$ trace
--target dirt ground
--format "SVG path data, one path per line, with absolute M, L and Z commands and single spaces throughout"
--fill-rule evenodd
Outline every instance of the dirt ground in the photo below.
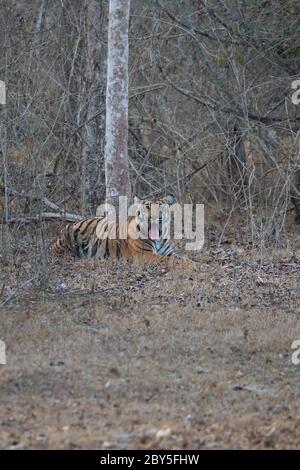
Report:
M 195 262 L 177 261 L 170 265 L 166 262 L 153 266 L 137 266 L 127 262 L 64 261 L 50 260 L 46 267 L 41 265 L 37 277 L 32 274 L 37 271 L 25 249 L 17 269 L 3 262 L 0 277 L 0 339 L 5 341 L 7 349 L 7 365 L 0 365 L 0 389 L 1 411 L 0 447 L 6 449 L 79 449 L 138 449 L 298 448 L 300 444 L 300 367 L 292 364 L 292 342 L 300 337 L 300 310 L 299 295 L 300 251 L 278 250 L 276 254 L 250 249 L 229 239 L 221 244 L 212 243 L 193 258 Z

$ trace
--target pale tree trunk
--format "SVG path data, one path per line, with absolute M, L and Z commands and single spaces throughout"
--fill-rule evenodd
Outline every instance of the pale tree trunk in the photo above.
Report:
M 86 0 L 86 10 L 87 20 L 86 24 L 87 32 L 86 63 L 86 94 L 87 110 L 86 117 L 87 123 L 85 127 L 83 151 L 82 198 L 82 209 L 83 213 L 95 213 L 96 208 L 105 196 L 105 179 L 104 156 L 105 128 L 105 118 L 104 114 L 100 114 L 97 118 L 92 119 L 105 103 L 106 79 L 107 29 L 108 7 L 108 0 Z
M 39 6 L 37 14 L 36 19 L 34 30 L 32 46 L 33 46 L 31 50 L 29 63 L 31 64 L 32 56 L 35 51 L 36 57 L 36 59 L 39 59 L 40 53 L 39 43 L 41 42 L 41 35 L 43 28 L 43 26 L 45 19 L 46 12 L 48 4 L 48 0 L 41 0 Z
M 125 196 L 130 197 L 131 188 L 130 187 L 128 155 L 128 36 L 129 20 L 130 0 L 110 0 L 109 15 L 108 48 L 107 71 L 106 114 L 106 136 L 105 159 L 106 183 L 106 202 L 114 205 L 116 209 L 119 207 L 119 196 Z

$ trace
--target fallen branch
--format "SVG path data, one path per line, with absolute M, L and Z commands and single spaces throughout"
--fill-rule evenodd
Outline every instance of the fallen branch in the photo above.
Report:
M 16 296 L 17 292 L 31 284 L 33 281 L 38 279 L 38 275 L 35 275 L 35 276 L 24 282 L 18 286 L 0 303 L 0 307 L 4 306 L 6 304 Z
M 46 206 L 47 206 L 55 210 L 61 212 L 59 213 L 63 214 L 63 211 L 58 207 L 60 206 L 58 206 L 47 198 L 48 197 L 43 197 L 42 200 Z
M 28 224 L 34 222 L 39 222 L 43 220 L 63 220 L 69 222 L 74 222 L 79 221 L 83 219 L 83 217 L 79 215 L 70 213 L 58 213 L 46 212 L 42 212 L 42 213 L 36 216 L 20 217 L 14 217 L 7 220 L 3 220 L 0 224 L 0 225 L 7 224 L 15 224 L 13 223 Z

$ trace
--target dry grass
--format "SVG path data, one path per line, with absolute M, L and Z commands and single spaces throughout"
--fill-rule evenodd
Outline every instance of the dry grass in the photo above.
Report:
M 1 307 L 1 337 L 7 344 L 7 366 L 1 366 L 1 424 L 0 445 L 4 448 L 298 448 L 300 442 L 298 410 L 300 389 L 299 369 L 291 363 L 291 342 L 300 338 L 299 313 L 299 251 L 291 254 L 285 251 L 264 259 L 256 252 L 250 252 L 243 246 L 212 244 L 196 257 L 194 265 L 178 261 L 172 266 L 165 264 L 148 267 L 136 266 L 129 263 L 78 261 L 50 262 L 48 271 L 21 289 Z M 6 281 L 12 278 L 12 267 L 6 269 Z M 5 295 L 15 288 L 6 282 Z

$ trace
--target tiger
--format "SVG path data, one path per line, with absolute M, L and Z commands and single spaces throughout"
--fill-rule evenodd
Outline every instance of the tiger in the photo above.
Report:
M 174 195 L 169 195 L 163 198 L 141 199 L 134 197 L 134 203 L 136 208 L 134 216 L 129 216 L 127 222 L 127 235 L 125 239 L 121 234 L 122 230 L 121 224 L 108 224 L 108 216 L 98 216 L 86 219 L 73 223 L 69 223 L 57 238 L 53 245 L 53 250 L 54 255 L 59 256 L 69 254 L 80 258 L 84 257 L 88 258 L 103 259 L 110 257 L 136 261 L 155 262 L 160 260 L 164 257 L 176 256 L 174 252 L 169 239 L 170 215 L 170 207 L 174 201 Z M 110 236 L 114 229 L 114 238 Z

